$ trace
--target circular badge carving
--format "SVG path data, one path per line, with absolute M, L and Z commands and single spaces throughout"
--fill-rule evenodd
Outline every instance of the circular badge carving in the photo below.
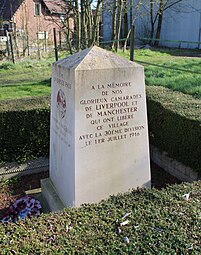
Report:
M 64 119 L 66 112 L 66 108 L 67 104 L 66 103 L 66 99 L 65 94 L 62 89 L 59 89 L 59 90 L 57 94 L 57 108 L 62 119 L 63 117 Z

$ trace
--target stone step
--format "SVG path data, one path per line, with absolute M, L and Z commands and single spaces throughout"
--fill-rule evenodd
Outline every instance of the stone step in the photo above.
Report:
M 49 213 L 50 211 L 50 210 L 46 201 L 43 195 L 42 194 L 41 188 L 36 188 L 38 189 L 34 189 L 26 191 L 25 194 L 33 197 L 38 200 L 41 204 L 42 208 L 42 213 Z

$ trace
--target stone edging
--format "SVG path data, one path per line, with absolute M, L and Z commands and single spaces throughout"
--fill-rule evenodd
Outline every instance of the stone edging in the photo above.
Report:
M 193 171 L 193 169 L 184 165 L 169 157 L 168 157 L 166 152 L 160 152 L 157 148 L 152 145 L 150 145 L 150 156 L 152 161 L 156 164 L 162 168 L 167 172 L 176 177 L 180 180 L 183 181 L 191 182 L 199 180 L 199 176 L 197 172 Z M 20 165 L 14 162 L 15 163 L 8 163 L 2 166 L 0 166 L 0 178 L 1 176 L 7 178 L 8 178 L 21 175 L 37 173 L 39 172 L 46 171 L 49 169 L 49 159 L 44 157 L 39 158 L 34 160 L 31 160 L 25 163 Z
M 182 181 L 191 182 L 199 180 L 199 174 L 189 167 L 188 167 L 177 161 L 167 156 L 168 154 L 165 152 L 161 152 L 155 147 L 151 145 L 150 146 L 150 156 L 152 161 L 159 166 L 164 169 L 164 170 L 177 178 Z
M 33 159 L 21 164 L 19 164 L 16 162 L 12 162 L 1 165 L 0 166 L 0 178 L 3 177 L 7 179 L 12 177 L 25 175 L 38 173 L 40 172 L 47 171 L 49 168 L 49 159 L 45 157 L 39 157 L 41 158 Z

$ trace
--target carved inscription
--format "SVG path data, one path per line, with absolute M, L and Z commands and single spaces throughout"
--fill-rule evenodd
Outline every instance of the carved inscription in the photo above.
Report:
M 60 72 L 59 75 L 59 77 L 53 77 L 54 84 L 55 83 L 58 85 L 65 87 L 69 89 L 71 89 L 72 86 L 70 85 L 72 84 L 64 80 L 64 76 L 63 73 Z
M 139 137 L 141 133 L 145 128 L 145 124 L 138 125 L 134 125 L 136 117 L 142 104 L 143 98 L 142 94 L 138 93 L 134 94 L 129 94 L 130 90 L 132 90 L 132 82 L 127 82 L 112 83 L 100 85 L 92 85 L 91 88 L 92 93 L 95 91 L 97 98 L 88 99 L 86 98 L 81 99 L 79 103 L 83 112 L 85 119 L 90 127 L 90 133 L 86 133 L 82 134 L 77 138 L 82 145 L 82 147 L 114 142 L 127 139 L 133 139 Z

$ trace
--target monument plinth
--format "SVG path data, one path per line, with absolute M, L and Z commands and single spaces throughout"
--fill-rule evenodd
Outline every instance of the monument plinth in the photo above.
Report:
M 84 203 L 90 203 L 97 202 L 110 196 L 121 192 L 125 192 L 132 188 L 143 187 L 150 187 L 150 170 L 148 136 L 146 104 L 144 77 L 144 71 L 143 67 L 133 62 L 123 59 L 112 53 L 95 46 L 54 63 L 53 68 L 51 103 L 50 157 L 50 177 L 49 181 L 65 207 L 77 207 Z

